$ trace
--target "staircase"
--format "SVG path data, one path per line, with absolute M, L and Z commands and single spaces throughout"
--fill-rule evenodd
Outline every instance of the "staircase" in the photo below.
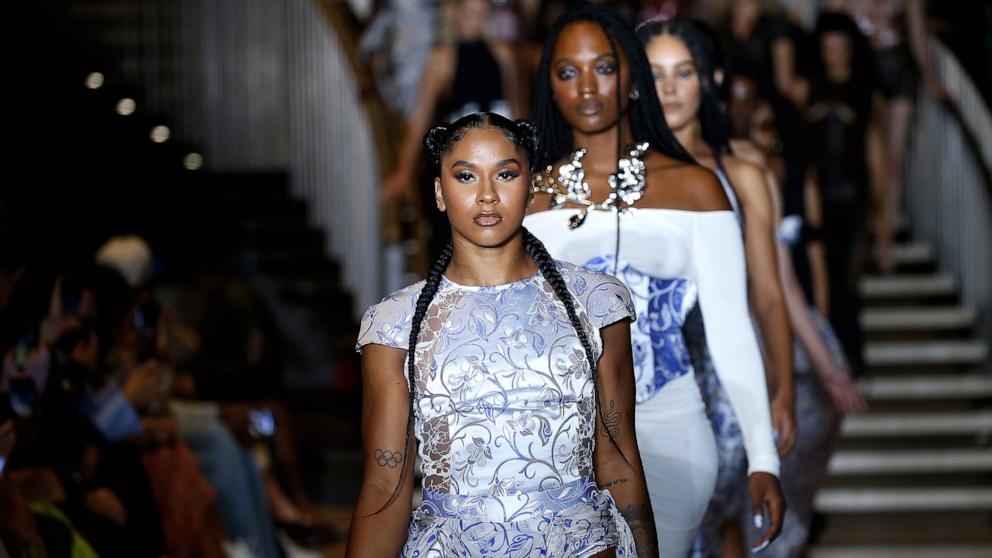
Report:
M 864 277 L 860 287 L 865 306 L 861 318 L 866 338 L 866 375 L 860 381 L 872 409 L 866 414 L 845 419 L 840 444 L 829 466 L 830 478 L 815 500 L 815 508 L 827 521 L 809 555 L 813 558 L 969 558 L 992 557 L 992 371 L 988 342 L 975 336 L 978 310 L 961 305 L 954 278 L 937 270 L 932 249 L 923 243 L 900 244 L 895 252 L 896 270 L 892 275 Z

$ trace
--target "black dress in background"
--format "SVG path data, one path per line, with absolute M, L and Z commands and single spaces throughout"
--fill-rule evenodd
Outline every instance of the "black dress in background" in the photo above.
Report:
M 833 83 L 826 80 L 815 83 L 811 92 L 810 107 L 807 112 L 810 161 L 817 176 L 822 210 L 822 234 L 828 268 L 830 322 L 836 331 L 855 374 L 859 374 L 863 366 L 863 340 L 859 323 L 860 301 L 857 283 L 862 271 L 866 245 L 866 219 L 870 202 L 866 147 L 866 135 L 870 114 L 870 97 L 855 83 Z

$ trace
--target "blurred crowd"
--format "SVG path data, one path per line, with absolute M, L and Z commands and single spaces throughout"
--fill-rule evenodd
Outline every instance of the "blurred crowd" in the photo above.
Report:
M 279 343 L 263 304 L 248 282 L 224 271 L 204 269 L 185 282 L 158 281 L 152 253 L 146 242 L 135 236 L 113 237 L 89 258 L 53 263 L 18 248 L 17 231 L 6 231 L 0 273 L 0 353 L 4 359 L 0 397 L 0 546 L 0 556 L 52 557 L 227 556 L 251 557 L 302 556 L 340 536 L 319 522 L 301 479 L 291 422 L 279 397 Z

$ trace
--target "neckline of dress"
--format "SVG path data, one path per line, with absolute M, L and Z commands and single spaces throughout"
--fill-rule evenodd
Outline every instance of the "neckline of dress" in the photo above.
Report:
M 491 290 L 493 291 L 506 289 L 519 284 L 531 282 L 542 277 L 540 269 L 533 274 L 529 276 L 512 282 L 493 285 L 463 285 L 452 280 L 443 274 L 441 276 L 442 282 L 453 287 L 464 290 L 475 291 Z
M 734 211 L 730 209 L 696 210 L 672 208 L 642 207 L 635 206 L 631 208 L 637 211 L 633 214 L 639 213 L 659 213 L 663 214 L 668 213 L 679 215 L 696 216 L 704 216 L 726 214 L 735 215 Z M 581 208 L 569 207 L 559 207 L 529 214 L 524 217 L 527 218 L 557 212 L 566 212 L 568 211 L 581 212 Z M 598 212 L 590 212 L 590 216 L 599 214 L 606 215 L 612 215 L 612 213 L 604 211 Z

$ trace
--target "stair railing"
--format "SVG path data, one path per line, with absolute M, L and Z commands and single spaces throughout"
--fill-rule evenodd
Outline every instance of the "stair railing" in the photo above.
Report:
M 992 117 L 977 88 L 953 54 L 937 40 L 931 39 L 929 46 L 931 62 L 936 76 L 949 95 L 949 99 L 942 103 L 926 92 L 921 85 L 918 93 L 905 167 L 905 193 L 907 210 L 914 236 L 935 248 L 939 267 L 953 273 L 960 287 L 962 303 L 979 310 L 978 330 L 983 338 L 992 340 L 992 171 Z

